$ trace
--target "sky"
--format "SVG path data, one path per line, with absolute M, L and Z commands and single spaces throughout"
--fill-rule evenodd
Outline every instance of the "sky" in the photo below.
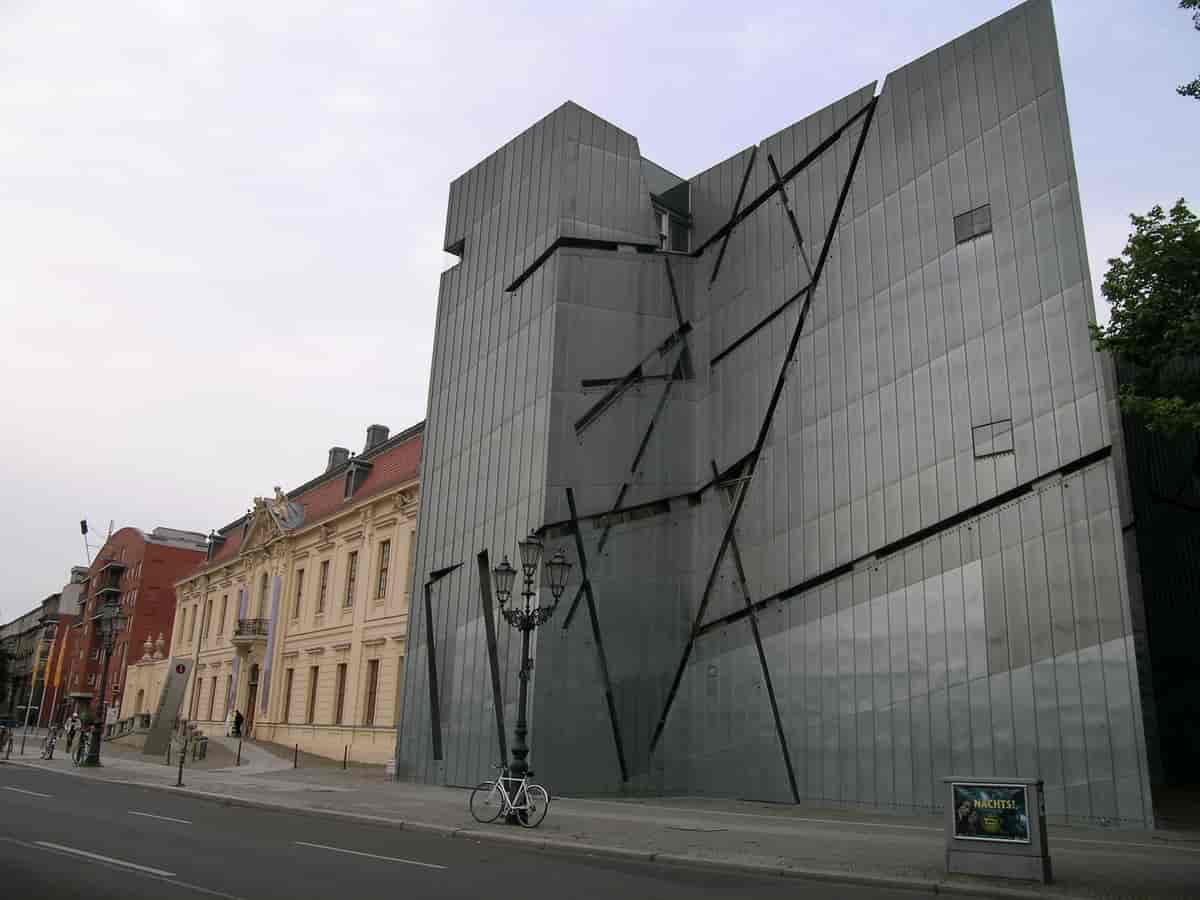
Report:
M 0 0 L 0 386 L 0 552 L 6 577 L 0 585 L 0 621 L 9 621 L 62 587 L 71 566 L 86 561 L 77 521 L 86 517 L 98 544 L 109 524 L 210 531 L 231 521 L 275 485 L 292 488 L 319 473 L 333 444 L 360 451 L 369 423 L 404 428 L 424 418 L 439 273 L 453 260 L 441 251 L 448 182 L 569 98 L 639 137 L 642 153 L 686 178 L 1011 7 L 1009 0 L 862 0 L 852 5 L 806 2 L 433 3 L 290 0 L 95 3 Z M 1200 35 L 1173 0 L 1056 1 L 1055 9 L 1093 282 L 1098 286 L 1106 264 L 1124 245 L 1130 213 L 1185 197 L 1200 210 L 1200 102 L 1179 97 L 1173 88 L 1200 73 Z

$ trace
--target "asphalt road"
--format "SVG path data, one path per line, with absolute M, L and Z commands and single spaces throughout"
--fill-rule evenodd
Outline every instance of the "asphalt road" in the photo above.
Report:
M 741 876 L 704 870 L 528 850 L 280 811 L 238 808 L 162 791 L 94 781 L 9 765 L 0 767 L 0 893 L 12 898 L 132 898 L 195 897 L 360 900 L 377 897 L 448 898 L 512 897 L 527 900 L 546 898 L 783 898 L 787 897 L 912 898 L 914 894 L 790 879 Z

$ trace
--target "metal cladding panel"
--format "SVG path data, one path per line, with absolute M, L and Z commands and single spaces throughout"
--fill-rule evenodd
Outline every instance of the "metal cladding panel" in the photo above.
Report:
M 889 75 L 879 95 L 868 85 L 690 180 L 692 253 L 659 253 L 635 139 L 570 103 L 454 183 L 447 235 L 467 234 L 463 263 L 443 278 L 430 396 L 417 574 L 507 547 L 538 526 L 576 564 L 558 613 L 537 635 L 532 729 L 534 766 L 557 791 L 668 791 L 932 810 L 942 778 L 953 771 L 1044 777 L 1052 817 L 1148 825 L 1149 784 L 1121 513 L 1124 468 L 1110 440 L 1112 385 L 1089 347 L 1090 287 L 1050 3 L 1032 0 Z M 498 753 L 474 569 L 469 564 L 433 589 L 446 772 L 430 760 L 425 646 L 410 650 L 400 742 L 401 773 L 462 784 L 478 780 Z M 499 650 L 506 722 L 513 722 L 517 635 L 501 633 Z

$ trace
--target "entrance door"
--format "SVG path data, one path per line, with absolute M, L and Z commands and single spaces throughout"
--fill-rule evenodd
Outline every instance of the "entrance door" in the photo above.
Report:
M 257 693 L 259 677 L 259 666 L 255 663 L 250 669 L 248 677 L 248 699 L 243 728 L 243 733 L 247 738 L 251 735 L 254 723 L 257 703 Z

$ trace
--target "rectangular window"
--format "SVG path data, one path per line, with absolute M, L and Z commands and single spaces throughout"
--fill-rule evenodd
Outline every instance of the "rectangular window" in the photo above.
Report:
M 346 592 L 344 602 L 344 606 L 348 608 L 353 605 L 355 590 L 357 573 L 358 551 L 351 551 L 348 556 L 347 561 L 347 569 Z
M 225 628 L 228 604 L 228 594 L 222 596 L 222 603 L 220 617 L 218 634 L 224 634 Z
M 315 720 L 315 709 L 316 705 L 319 671 L 319 666 L 312 666 L 310 669 L 307 704 L 306 711 L 306 722 L 311 725 Z
M 961 244 L 988 233 L 992 232 L 992 220 L 990 208 L 990 204 L 986 204 L 954 217 L 954 231 L 956 244 Z
M 99 656 L 100 652 L 98 647 L 93 647 L 90 652 L 90 658 L 93 660 L 99 660 Z
M 188 641 L 189 644 L 193 643 L 195 639 L 196 625 L 198 606 L 191 608 L 191 620 Z
M 217 694 L 217 689 L 218 679 L 216 675 L 211 678 L 211 688 L 208 707 L 207 721 L 214 721 L 215 701 Z
M 231 674 L 226 676 L 224 699 L 222 710 L 222 719 L 228 718 L 229 712 L 229 705 L 231 701 L 231 697 L 233 686 L 233 676 Z
M 203 688 L 203 680 L 197 676 L 194 682 L 191 697 L 191 706 L 189 714 L 189 719 L 194 722 L 197 719 L 199 706 L 200 694 Z
M 385 540 L 380 545 L 380 551 L 377 590 L 377 599 L 383 599 L 386 595 L 387 581 L 390 559 L 390 540 Z
M 369 726 L 374 725 L 377 696 L 379 671 L 379 659 L 368 660 L 366 691 L 366 699 L 364 719 L 364 725 Z
M 324 610 L 328 590 L 329 560 L 321 562 L 320 567 L 319 588 L 319 592 L 317 600 L 316 613 L 321 614 Z
M 297 579 L 296 592 L 294 601 L 293 618 L 300 618 L 301 610 L 305 570 L 302 568 L 297 570 Z
M 294 673 L 294 668 L 287 668 L 285 672 L 285 682 L 283 702 L 282 721 L 287 724 L 290 720 L 290 712 Z
M 343 722 L 345 694 L 346 689 L 347 671 L 347 664 L 343 663 L 337 665 L 336 674 L 335 700 L 334 723 L 340 726 Z
M 89 686 L 94 686 L 96 682 L 96 673 L 89 673 L 87 682 Z
M 260 580 L 260 592 L 257 618 L 261 619 L 266 618 L 267 614 L 268 580 L 268 573 L 263 573 Z

